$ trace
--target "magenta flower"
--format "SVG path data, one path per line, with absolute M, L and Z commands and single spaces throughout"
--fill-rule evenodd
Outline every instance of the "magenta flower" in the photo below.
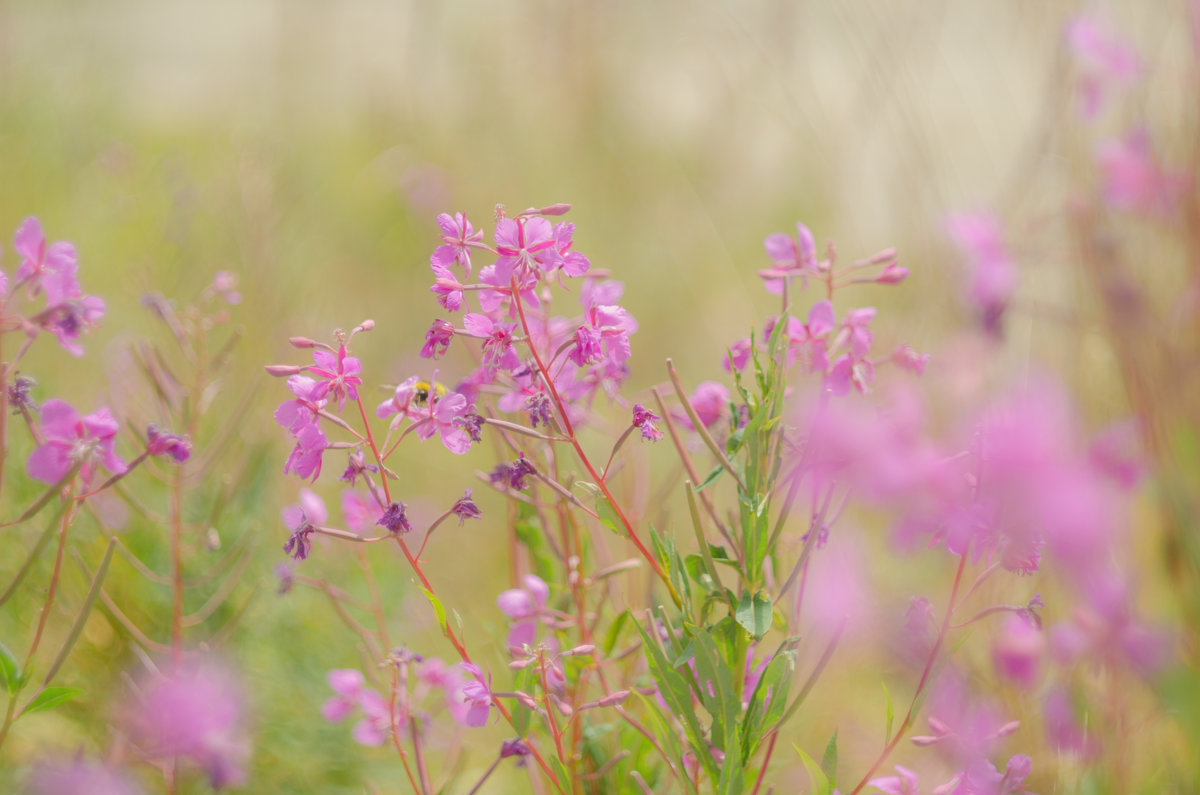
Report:
M 392 535 L 409 533 L 412 529 L 406 515 L 406 507 L 405 503 L 393 501 L 387 507 L 375 524 L 383 527 Z
M 711 427 L 728 409 L 730 394 L 727 388 L 723 384 L 713 381 L 704 381 L 699 384 L 688 399 L 704 427 Z M 681 423 L 690 429 L 694 429 L 690 418 L 685 415 L 680 418 Z
M 1135 211 L 1153 215 L 1171 215 L 1189 186 L 1189 180 L 1185 175 L 1166 172 L 1161 168 L 1152 150 L 1148 133 L 1142 128 L 1129 134 L 1124 140 L 1109 141 L 1100 148 L 1097 159 L 1104 176 L 1103 194 L 1106 201 L 1115 209 Z
M 296 530 L 305 522 L 317 525 L 325 525 L 328 520 L 328 512 L 322 498 L 310 489 L 302 488 L 299 493 L 299 502 L 285 507 L 281 510 L 281 517 L 289 530 Z
M 547 258 L 546 251 L 555 245 L 554 231 L 549 221 L 544 218 L 535 216 L 515 219 L 504 218 L 497 222 L 494 235 L 495 245 L 499 256 L 495 263 L 496 275 L 501 282 L 507 284 L 515 272 L 519 276 L 536 273 L 544 267 L 543 262 Z
M 770 294 L 782 294 L 784 280 L 814 272 L 817 267 L 816 245 L 811 231 L 802 223 L 797 222 L 797 236 L 793 238 L 781 233 L 770 234 L 764 240 L 764 247 L 769 258 L 775 263 L 775 267 L 763 270 L 758 273 L 763 279 L 764 287 Z
M 923 375 L 927 364 L 930 358 L 930 354 L 919 354 L 909 346 L 903 345 L 896 348 L 889 359 L 900 368 L 916 375 Z
M 168 456 L 177 463 L 182 463 L 190 457 L 191 447 L 190 441 L 187 437 L 160 430 L 155 424 L 149 424 L 147 431 L 147 452 L 153 456 Z
M 209 665 L 196 665 L 180 669 L 168 677 L 148 686 L 129 720 L 130 735 L 145 753 L 154 758 L 186 757 L 203 766 L 214 789 L 239 784 L 245 780 L 244 765 L 249 754 L 249 745 L 242 727 L 245 697 L 237 683 L 225 669 Z
M 438 296 L 438 302 L 448 311 L 458 311 L 461 307 L 464 295 L 464 287 L 446 267 L 434 265 L 435 281 L 430 290 Z
M 1044 635 L 1032 620 L 1022 615 L 1014 614 L 1006 619 L 993 643 L 992 650 L 993 664 L 998 674 L 1026 690 L 1031 690 L 1036 683 L 1045 643 Z
M 34 479 L 51 484 L 59 482 L 70 470 L 75 463 L 80 463 L 80 474 L 85 487 L 91 482 L 97 462 L 114 475 L 126 472 L 126 465 L 113 451 L 118 424 L 107 407 L 81 418 L 74 408 L 62 400 L 52 399 L 43 404 L 41 414 L 41 430 L 45 440 L 30 456 L 27 463 L 27 473 Z
M 343 489 L 341 497 L 341 504 L 344 523 L 347 529 L 361 535 L 365 533 L 368 526 L 374 524 L 382 516 L 382 510 L 374 499 L 362 496 L 359 492 L 351 488 Z
M 990 214 L 951 214 L 946 221 L 946 230 L 966 256 L 969 275 L 968 300 L 980 312 L 985 329 L 992 333 L 999 332 L 1001 318 L 1016 288 L 1016 268 L 1007 250 L 1000 221 Z
M 911 770 L 897 764 L 894 768 L 899 775 L 873 779 L 868 782 L 868 786 L 874 787 L 887 795 L 920 795 L 917 774 Z
M 512 620 L 512 627 L 508 636 L 507 643 L 509 650 L 515 653 L 527 646 L 532 646 L 536 638 L 538 621 L 546 606 L 550 592 L 549 587 L 543 580 L 535 575 L 529 574 L 524 577 L 525 588 L 506 590 L 498 596 L 496 602 L 499 609 Z
M 78 293 L 67 295 L 59 295 L 59 288 L 52 286 L 52 276 L 43 281 L 48 299 L 48 307 L 34 318 L 40 327 L 54 335 L 63 349 L 75 356 L 82 356 L 83 348 L 75 342 L 84 332 L 97 326 L 105 313 L 105 302 L 96 296 L 84 296 Z
M 486 315 L 475 313 L 465 315 L 463 322 L 467 333 L 483 340 L 483 361 L 486 366 L 502 370 L 512 370 L 520 365 L 520 360 L 513 346 L 515 323 L 504 323 L 496 322 Z
M 435 319 L 424 337 L 426 341 L 420 352 L 421 358 L 439 358 L 446 353 L 454 334 L 454 325 L 448 321 L 441 319 Z
M 303 427 L 296 435 L 296 444 L 285 463 L 284 474 L 294 473 L 303 479 L 310 479 L 315 481 L 321 471 L 323 451 L 328 447 L 328 442 L 320 427 L 314 424 Z
M 322 349 L 313 350 L 314 365 L 306 369 L 321 377 L 325 381 L 319 381 L 312 394 L 314 399 L 321 399 L 331 395 L 337 401 L 339 411 L 343 410 L 347 398 L 354 400 L 358 397 L 357 388 L 363 384 L 362 380 L 358 375 L 361 371 L 361 365 L 358 358 L 347 356 L 346 346 L 341 344 L 336 354 Z
M 441 232 L 441 238 L 444 244 L 436 248 L 431 257 L 431 264 L 436 268 L 448 269 L 451 265 L 460 265 L 468 277 L 471 271 L 471 248 L 486 249 L 486 245 L 482 242 L 483 234 L 482 230 L 476 231 L 463 213 L 457 212 L 452 216 L 446 213 L 439 214 L 436 219 Z
M 59 300 L 48 301 L 55 305 L 65 295 L 78 294 L 79 290 L 75 277 L 77 270 L 76 251 L 72 244 L 65 242 L 56 242 L 48 246 L 39 221 L 36 217 L 29 217 L 19 226 L 14 239 L 14 251 L 23 258 L 15 274 L 17 284 L 29 283 L 29 296 L 35 296 L 44 288 L 53 286 Z
M 472 489 L 466 489 L 463 497 L 458 500 L 451 509 L 451 513 L 458 517 L 460 526 L 462 526 L 467 519 L 477 519 L 481 517 L 481 512 L 477 505 L 472 501 Z
M 729 347 L 729 351 L 723 358 L 722 364 L 727 372 L 738 371 L 744 371 L 750 360 L 752 351 L 751 340 L 746 338 L 732 343 Z
M 657 428 L 657 423 L 662 419 L 639 403 L 633 406 L 632 417 L 632 426 L 641 430 L 642 439 L 656 442 L 664 438 L 663 432 Z
M 319 421 L 319 412 L 327 403 L 316 394 L 318 385 L 314 379 L 294 374 L 286 380 L 288 388 L 296 397 L 281 404 L 274 413 L 274 417 L 279 424 L 288 429 L 293 436 L 298 436 L 301 431 L 307 427 L 317 425 Z
M 461 455 L 469 451 L 472 441 L 470 436 L 460 420 L 471 412 L 471 407 L 464 396 L 451 391 L 435 402 L 431 401 L 428 412 L 423 418 L 423 422 L 416 431 L 419 438 L 424 441 L 435 435 L 439 435 L 444 446 L 453 453 Z
M 386 741 L 391 724 L 391 719 L 386 701 L 375 690 L 365 687 L 362 673 L 353 669 L 335 669 L 328 672 L 327 680 L 336 695 L 325 702 L 322 708 L 322 716 L 331 723 L 340 722 L 357 709 L 361 710 L 364 716 L 353 729 L 352 736 L 360 745 L 379 746 Z
M 1066 30 L 1066 39 L 1077 60 L 1082 73 L 1081 80 L 1082 111 L 1086 119 L 1094 119 L 1108 102 L 1109 96 L 1115 90 L 1133 85 L 1141 75 L 1142 65 L 1136 52 L 1130 45 L 1097 19 L 1089 16 L 1078 16 L 1070 22 Z
M 487 722 L 493 698 L 490 688 L 490 676 L 485 683 L 481 669 L 473 663 L 461 662 L 459 666 L 473 677 L 463 684 L 458 694 L 460 699 L 468 708 L 463 719 L 463 724 L 468 727 L 483 727 Z
M 549 273 L 558 268 L 569 277 L 580 277 L 586 274 L 590 267 L 590 262 L 587 257 L 578 252 L 571 251 L 573 244 L 573 236 L 575 225 L 569 222 L 562 222 L 554 226 L 554 245 L 550 248 L 544 260 L 546 273 Z

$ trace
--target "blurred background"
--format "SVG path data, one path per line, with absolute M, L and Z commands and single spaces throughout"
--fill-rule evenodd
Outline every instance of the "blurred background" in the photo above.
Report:
M 247 536 L 258 551 L 232 601 L 246 609 L 230 653 L 250 678 L 257 724 L 251 791 L 361 791 L 366 777 L 385 782 L 395 763 L 385 751 L 365 752 L 318 715 L 326 669 L 358 665 L 354 644 L 316 593 L 274 598 L 273 569 L 287 534 L 276 509 L 295 500 L 299 483 L 278 476 L 290 443 L 268 415 L 288 394 L 261 371 L 265 362 L 300 362 L 285 340 L 296 334 L 322 339 L 372 317 L 377 329 L 357 346 L 369 384 L 393 382 L 429 366 L 415 356 L 431 319 L 441 313 L 428 290 L 436 213 L 461 211 L 486 230 L 497 202 L 511 210 L 569 201 L 577 248 L 627 284 L 623 303 L 642 323 L 634 342 L 633 392 L 664 381 L 663 358 L 672 356 L 688 382 L 720 377 L 723 349 L 777 308 L 757 277 L 765 234 L 792 231 L 798 219 L 852 260 L 895 245 L 909 282 L 862 299 L 879 307 L 877 338 L 940 354 L 951 331 L 973 321 L 963 304 L 963 265 L 942 231 L 947 211 L 991 209 L 1004 220 L 1022 280 L 990 381 L 1048 369 L 1079 387 L 1089 424 L 1100 425 L 1130 413 L 1129 381 L 1098 297 L 1059 229 L 1078 192 L 1097 185 L 1091 162 L 1097 142 L 1134 124 L 1150 126 L 1164 162 L 1194 162 L 1197 84 L 1189 3 L 1112 2 L 1098 11 L 1142 53 L 1146 70 L 1138 98 L 1089 128 L 1080 123 L 1063 31 L 1070 16 L 1096 7 L 1063 0 L 963 3 L 936 0 L 639 2 L 635 0 L 484 2 L 238 0 L 80 3 L 0 1 L 0 230 L 14 230 L 27 215 L 38 215 L 50 238 L 76 244 L 84 289 L 105 298 L 109 313 L 80 361 L 42 345 L 25 362 L 45 397 L 77 394 L 79 406 L 103 405 L 126 387 L 122 357 L 135 337 L 159 332 L 141 297 L 151 290 L 186 303 L 224 269 L 237 273 L 243 298 L 232 319 L 245 334 L 224 373 L 210 434 L 225 421 L 238 423 L 224 488 L 242 493 L 217 529 L 228 538 Z M 502 548 L 473 542 L 430 562 L 431 577 L 464 588 L 459 610 L 498 625 L 492 601 L 509 580 Z M 106 729 L 85 717 L 110 706 L 98 695 L 24 724 L 5 750 L 5 764 L 25 764 L 41 747 L 103 749 Z M 1130 227 L 1138 253 L 1130 270 L 1149 302 L 1178 294 L 1194 261 L 1154 225 Z M 432 518 L 467 485 L 460 460 L 420 447 L 409 473 L 415 514 Z M 448 656 L 399 559 L 384 583 L 397 633 Z M 105 621 L 93 616 L 71 678 L 117 689 L 126 658 Z M 129 599 L 167 599 L 146 584 L 125 586 Z M 4 231 L 0 265 L 11 274 L 18 261 Z M 500 649 L 501 630 L 471 642 Z M 470 466 L 489 468 L 488 454 L 472 454 Z M 1161 564 L 1153 534 L 1145 556 Z

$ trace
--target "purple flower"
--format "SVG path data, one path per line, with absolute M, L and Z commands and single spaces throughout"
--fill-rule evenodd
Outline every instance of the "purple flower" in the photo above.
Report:
M 479 519 L 482 513 L 472 499 L 472 489 L 466 489 L 463 497 L 458 500 L 451 509 L 451 513 L 458 517 L 460 526 L 468 519 Z
M 72 244 L 65 242 L 56 242 L 48 246 L 39 221 L 36 217 L 29 217 L 19 226 L 14 239 L 14 251 L 23 258 L 15 274 L 16 283 L 28 283 L 30 297 L 35 296 L 52 281 L 60 297 L 66 294 L 78 293 L 78 285 L 74 278 L 77 271 L 76 251 Z M 47 303 L 59 303 L 57 299 Z
M 662 419 L 639 403 L 633 406 L 633 417 L 632 422 L 633 426 L 640 429 L 643 440 L 658 441 L 664 437 L 663 433 L 658 428 L 656 424 Z
M 764 240 L 764 247 L 769 258 L 775 263 L 775 267 L 763 270 L 759 274 L 763 279 L 765 289 L 772 294 L 781 294 L 784 280 L 816 270 L 817 266 L 816 245 L 811 231 L 802 223 L 797 222 L 797 236 L 793 238 L 781 233 L 770 234 Z
M 459 420 L 470 412 L 472 408 L 462 394 L 452 392 L 445 395 L 435 403 L 431 401 L 428 413 L 423 416 L 429 419 L 417 428 L 417 435 L 422 440 L 426 440 L 435 435 L 440 435 L 443 445 L 450 451 L 459 455 L 466 453 L 470 449 L 472 438 Z
M 177 463 L 182 463 L 190 458 L 191 446 L 190 440 L 186 437 L 160 430 L 155 424 L 149 424 L 147 431 L 147 452 L 154 456 L 169 456 Z
M 45 442 L 33 451 L 27 462 L 27 473 L 34 479 L 53 484 L 59 482 L 70 470 L 75 463 L 80 463 L 80 473 L 85 486 L 91 482 L 97 462 L 114 475 L 126 472 L 126 465 L 114 452 L 113 448 L 118 425 L 108 408 L 103 408 L 80 419 L 74 408 L 62 400 L 52 399 L 43 404 L 41 414 L 41 429 Z
M 515 756 L 522 759 L 527 756 L 530 755 L 531 751 L 527 744 L 520 738 L 514 738 L 502 742 L 500 754 L 500 758 L 507 758 Z
M 367 464 L 364 453 L 360 450 L 355 450 L 349 454 L 347 466 L 339 480 L 355 485 L 359 476 L 365 476 L 366 472 L 374 473 L 378 473 L 378 467 L 373 464 Z
M 285 465 L 284 474 L 294 473 L 303 479 L 310 479 L 315 480 L 319 475 L 322 464 L 322 455 L 328 444 L 326 438 L 320 428 L 315 424 L 304 427 L 296 436 L 296 443 Z
M 544 610 L 549 596 L 549 587 L 543 580 L 535 575 L 530 574 L 524 577 L 525 588 L 505 590 L 497 598 L 497 607 L 514 622 L 507 640 L 508 649 L 515 652 L 527 646 L 532 646 L 536 638 L 538 619 Z
M 575 332 L 573 344 L 568 353 L 568 358 L 578 366 L 583 367 L 599 361 L 603 355 L 600 332 L 589 325 L 580 325 Z
M 490 676 L 485 683 L 481 669 L 473 663 L 461 662 L 459 666 L 473 677 L 462 685 L 458 695 L 462 703 L 468 707 L 462 719 L 463 724 L 468 727 L 483 727 L 487 722 L 493 698 L 490 688 Z
M 410 532 L 412 528 L 406 516 L 406 505 L 400 502 L 392 501 L 375 524 L 385 528 L 392 534 L 404 534 Z
M 19 413 L 23 409 L 29 411 L 38 411 L 38 407 L 30 395 L 30 391 L 36 383 L 34 379 L 26 376 L 18 376 L 8 388 L 8 400 L 14 414 Z
M 321 399 L 331 395 L 337 401 L 339 411 L 343 410 L 347 398 L 354 400 L 358 397 L 357 388 L 363 384 L 362 380 L 358 375 L 361 371 L 361 364 L 357 358 L 348 356 L 346 348 L 342 343 L 336 354 L 322 349 L 313 350 L 314 365 L 309 367 L 309 371 L 321 377 L 325 381 L 319 381 L 312 394 L 313 399 Z
M 482 433 L 483 417 L 474 411 L 468 411 L 455 418 L 454 423 L 466 433 L 472 442 L 482 442 Z
M 436 268 L 448 268 L 452 265 L 461 265 L 468 276 L 471 270 L 471 258 L 470 249 L 475 248 L 483 249 L 487 247 L 482 243 L 483 231 L 476 231 L 464 214 L 457 212 L 452 216 L 446 213 L 439 214 L 436 219 L 441 232 L 441 238 L 445 243 L 436 248 L 431 257 L 431 264 Z
M 966 255 L 969 274 L 968 298 L 971 304 L 980 312 L 984 328 L 991 333 L 999 332 L 1001 318 L 1016 288 L 1016 269 L 1005 245 L 1002 226 L 997 218 L 989 214 L 951 214 L 946 221 L 947 232 Z
M 536 474 L 536 469 L 530 461 L 525 457 L 523 452 L 520 452 L 517 459 L 511 464 L 507 466 L 506 471 L 507 480 L 511 488 L 518 491 L 524 491 L 527 487 L 526 479 L 530 476 Z
M 441 319 L 435 319 L 424 337 L 426 341 L 420 352 L 421 358 L 439 358 L 446 353 L 454 334 L 454 325 L 448 321 Z
M 352 731 L 352 735 L 359 744 L 370 746 L 380 746 L 386 741 L 391 723 L 390 713 L 386 701 L 375 691 L 364 686 L 364 678 L 361 672 L 353 669 L 336 669 L 328 671 L 327 680 L 336 695 L 325 702 L 322 708 L 322 716 L 331 723 L 342 721 L 358 708 L 365 715 Z
M 343 517 L 346 528 L 361 535 L 365 533 L 367 527 L 379 520 L 383 512 L 376 500 L 372 498 L 365 498 L 357 491 L 351 488 L 343 489 L 341 497 L 341 504 Z
M 105 302 L 96 296 L 82 296 L 75 287 L 75 294 L 60 294 L 59 289 L 49 286 L 54 283 L 47 279 L 43 284 L 47 285 L 46 291 L 48 302 L 48 307 L 33 319 L 44 329 L 54 334 L 62 348 L 73 355 L 80 356 L 84 353 L 82 347 L 74 342 L 85 331 L 96 326 L 105 313 Z

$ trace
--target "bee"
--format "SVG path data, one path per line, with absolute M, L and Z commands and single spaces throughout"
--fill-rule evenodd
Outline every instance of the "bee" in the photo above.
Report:
M 413 394 L 413 403 L 418 406 L 424 406 L 428 404 L 431 394 L 435 403 L 446 394 L 447 390 L 443 384 L 436 382 L 431 383 L 427 381 L 418 381 L 415 386 Z

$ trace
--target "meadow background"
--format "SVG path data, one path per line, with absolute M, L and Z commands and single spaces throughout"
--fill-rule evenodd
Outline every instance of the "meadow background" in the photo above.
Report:
M 74 241 L 86 290 L 106 299 L 109 313 L 80 361 L 43 344 L 24 363 L 45 397 L 70 394 L 84 410 L 137 394 L 129 350 L 139 336 L 162 334 L 141 299 L 149 291 L 186 303 L 224 269 L 237 273 L 243 298 L 229 325 L 241 335 L 196 448 L 220 441 L 219 462 L 198 490 L 210 496 L 222 550 L 198 553 L 188 566 L 203 572 L 238 544 L 254 550 L 212 622 L 246 680 L 255 736 L 248 792 L 403 790 L 388 749 L 364 750 L 318 714 L 328 669 L 359 665 L 359 653 L 320 595 L 300 589 L 279 598 L 273 572 L 287 534 L 277 510 L 295 499 L 299 484 L 279 476 L 290 442 L 269 414 L 288 395 L 261 365 L 298 360 L 288 336 L 323 337 L 373 317 L 377 330 L 357 347 L 370 383 L 393 382 L 424 367 L 416 352 L 437 308 L 428 290 L 438 211 L 464 211 L 483 227 L 497 201 L 513 209 L 570 201 L 578 249 L 626 283 L 625 305 L 639 320 L 631 385 L 635 391 L 663 381 L 666 355 L 692 383 L 718 377 L 724 348 L 775 307 L 760 285 L 764 236 L 802 221 L 852 259 L 894 245 L 911 274 L 903 289 L 878 292 L 877 336 L 933 353 L 934 383 L 972 393 L 1048 370 L 1072 385 L 1090 427 L 1151 409 L 1162 411 L 1165 465 L 1140 502 L 1137 552 L 1146 611 L 1162 622 L 1185 626 L 1195 616 L 1190 565 L 1175 533 L 1195 533 L 1196 323 L 1184 323 L 1175 369 L 1153 364 L 1162 341 L 1132 325 L 1115 334 L 1103 286 L 1059 229 L 1074 193 L 1096 181 L 1090 165 L 1097 134 L 1079 123 L 1062 28 L 1083 6 L 1063 0 L 969 3 L 890 0 L 855 2 L 388 2 L 13 2 L 0 2 L 0 231 L 37 214 L 51 239 Z M 1198 79 L 1190 5 L 1130 2 L 1107 3 L 1100 10 L 1142 52 L 1147 68 L 1138 99 L 1107 121 L 1115 131 L 1133 120 L 1151 127 L 1164 162 L 1196 163 Z M 106 722 L 135 661 L 123 630 L 97 610 L 62 678 L 87 695 L 20 723 L 0 756 L 0 790 L 13 786 L 30 762 L 49 752 L 100 751 L 110 742 Z M 1020 266 L 1020 285 L 1001 352 L 975 372 L 970 342 L 949 341 L 973 319 L 964 305 L 962 260 L 944 234 L 944 213 L 982 207 L 1001 215 Z M 504 629 L 493 598 L 509 584 L 500 528 L 485 521 L 428 557 L 430 573 L 464 616 L 492 632 L 471 642 L 500 651 Z M 1126 750 L 1136 777 L 1187 776 L 1188 730 L 1166 713 L 1195 713 L 1193 679 L 1178 673 L 1140 694 L 1154 717 Z M 1200 272 L 1179 222 L 1129 223 L 1130 272 L 1152 318 Z M 466 466 L 430 445 L 408 451 L 405 487 L 417 516 L 435 516 L 491 459 L 473 451 Z M 450 657 L 425 603 L 399 557 L 377 560 L 395 635 L 411 648 Z M 116 559 L 106 589 L 160 637 L 169 594 Z M 792 729 L 797 743 L 819 752 L 844 699 L 877 702 L 878 682 L 846 680 Z M 25 633 L 38 602 L 33 594 L 0 611 L 4 636 Z M 354 559 L 323 556 L 328 580 L 358 589 Z M 134 517 L 121 536 L 153 557 L 156 528 Z M 64 590 L 77 599 L 87 580 L 72 568 Z M 17 476 L 5 499 L 38 493 Z M 1036 791 L 1074 792 L 1069 775 Z M 0 267 L 16 267 L 6 230 Z M 488 765 L 491 751 L 463 763 L 472 770 Z M 15 558 L 11 541 L 0 555 L 0 571 Z M 1148 371 L 1129 370 L 1130 346 Z

